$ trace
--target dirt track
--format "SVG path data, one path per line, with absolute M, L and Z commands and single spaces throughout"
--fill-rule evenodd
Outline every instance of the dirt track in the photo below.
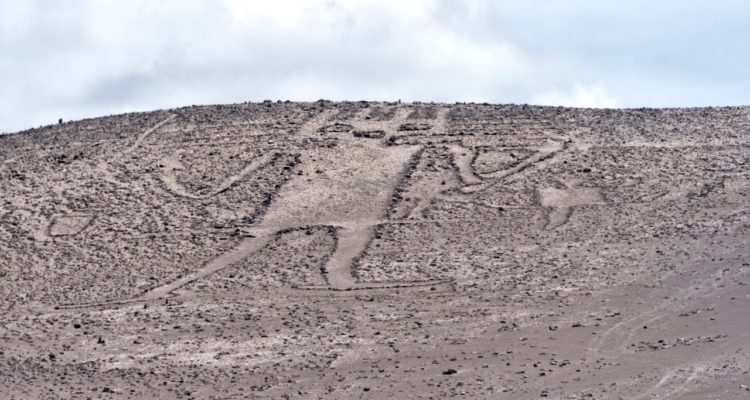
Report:
M 0 398 L 384 398 L 750 399 L 750 128 L 749 108 L 598 110 L 500 105 L 315 102 L 194 107 L 85 120 L 0 137 Z

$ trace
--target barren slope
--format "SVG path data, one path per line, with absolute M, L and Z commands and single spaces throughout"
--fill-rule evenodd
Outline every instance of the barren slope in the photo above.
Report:
M 611 398 L 738 399 L 750 397 L 750 162 L 750 108 L 597 110 L 501 105 L 454 104 L 320 103 L 270 103 L 196 107 L 85 120 L 0 137 L 0 398 L 364 398 Z

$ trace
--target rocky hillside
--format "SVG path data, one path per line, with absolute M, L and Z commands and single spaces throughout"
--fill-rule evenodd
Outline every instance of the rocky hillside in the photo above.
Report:
M 48 398 L 342 398 L 607 398 L 750 398 L 750 158 L 750 108 L 596 110 L 485 104 L 322 102 L 285 102 L 195 107 L 90 119 L 0 136 L 0 398 Z

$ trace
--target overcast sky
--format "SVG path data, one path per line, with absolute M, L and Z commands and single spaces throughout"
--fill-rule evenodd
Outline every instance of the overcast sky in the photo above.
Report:
M 284 0 L 66 1 L 0 0 L 0 132 L 10 132 L 54 122 L 117 113 L 188 105 L 272 100 L 344 100 L 463 101 L 603 107 L 750 105 L 750 2 L 742 0 L 526 0 L 522 1 L 482 0 Z

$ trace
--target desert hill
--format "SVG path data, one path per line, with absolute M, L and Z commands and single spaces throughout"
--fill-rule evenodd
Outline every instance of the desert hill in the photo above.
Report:
M 69 122 L 0 137 L 0 398 L 448 398 L 747 398 L 750 394 L 750 208 L 750 107 L 616 110 L 480 104 L 323 102 L 272 102 L 190 107 Z

